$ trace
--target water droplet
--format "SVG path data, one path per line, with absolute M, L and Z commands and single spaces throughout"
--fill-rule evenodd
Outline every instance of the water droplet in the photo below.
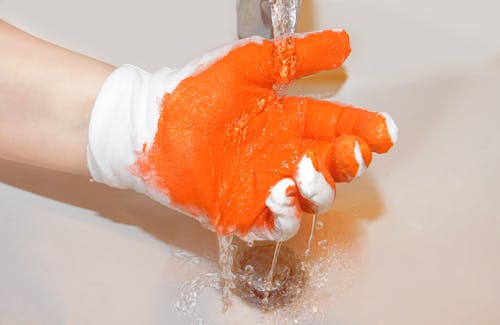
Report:
M 318 245 L 319 247 L 324 249 L 328 247 L 328 241 L 326 240 L 322 240 L 318 242 Z
M 324 225 L 325 224 L 321 221 L 317 221 L 316 225 L 316 229 L 319 230 L 323 229 Z
M 246 242 L 248 247 L 253 247 L 254 245 L 254 241 L 252 240 L 250 240 Z
M 266 104 L 266 100 L 264 99 L 260 99 L 257 101 L 257 105 L 261 111 L 265 106 Z
M 252 273 L 254 272 L 254 270 L 253 266 L 248 264 L 249 265 L 245 265 L 244 270 L 245 272 Z
M 202 217 L 197 219 L 199 220 L 199 221 L 204 228 L 212 231 L 214 230 L 214 228 L 210 223 L 208 219 Z

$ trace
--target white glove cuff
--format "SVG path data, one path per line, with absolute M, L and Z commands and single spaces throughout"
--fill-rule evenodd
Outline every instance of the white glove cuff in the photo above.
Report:
M 137 153 L 141 152 L 144 144 L 150 145 L 156 133 L 159 113 L 159 99 L 150 92 L 152 75 L 139 68 L 130 65 L 126 65 L 115 70 L 106 80 L 97 98 L 91 115 L 89 129 L 89 142 L 87 148 L 87 162 L 90 173 L 94 180 L 117 188 L 133 188 L 144 193 L 144 186 L 141 180 L 130 173 L 129 167 L 137 161 Z

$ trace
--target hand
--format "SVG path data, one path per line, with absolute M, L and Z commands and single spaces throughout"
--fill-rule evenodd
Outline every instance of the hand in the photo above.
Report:
M 161 70 L 153 75 L 131 66 L 119 68 L 108 78 L 96 102 L 89 131 L 89 168 L 94 178 L 113 186 L 134 188 L 164 203 L 210 224 L 218 233 L 227 234 L 233 233 L 246 240 L 287 240 L 299 230 L 301 211 L 321 213 L 329 210 L 335 195 L 335 182 L 349 181 L 362 173 L 371 162 L 372 152 L 383 153 L 389 150 L 396 140 L 397 127 L 386 113 L 375 113 L 338 104 L 299 97 L 279 97 L 273 87 L 279 77 L 273 66 L 273 43 L 259 38 L 251 38 L 221 49 L 194 62 L 179 70 Z M 350 53 L 348 35 L 343 31 L 323 31 L 296 38 L 296 78 L 340 66 Z

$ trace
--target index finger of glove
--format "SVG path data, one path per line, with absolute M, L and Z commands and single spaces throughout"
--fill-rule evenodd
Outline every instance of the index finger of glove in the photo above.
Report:
M 343 30 L 324 30 L 324 31 L 302 34 L 298 34 L 295 38 L 296 72 L 294 78 L 299 78 L 326 70 L 334 69 L 342 65 L 351 52 L 348 33 Z

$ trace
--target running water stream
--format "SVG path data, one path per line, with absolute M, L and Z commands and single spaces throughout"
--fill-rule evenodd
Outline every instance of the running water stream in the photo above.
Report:
M 309 236 L 307 250 L 306 248 L 305 255 L 308 256 L 311 254 L 312 250 L 312 245 L 314 238 L 315 230 L 317 227 L 317 218 L 318 218 L 317 214 L 314 214 L 313 216 L 310 234 Z
M 272 286 L 273 279 L 276 266 L 277 262 L 281 247 L 283 242 L 281 241 L 277 241 L 273 255 L 273 259 L 271 265 L 267 278 L 267 283 L 268 281 L 269 286 Z
M 282 242 L 279 241 L 275 244 L 270 264 L 266 256 L 270 256 L 270 246 L 266 245 L 255 248 L 249 248 L 241 255 L 237 256 L 237 246 L 233 244 L 233 236 L 218 235 L 219 249 L 220 284 L 223 302 L 223 308 L 226 312 L 230 306 L 230 292 L 237 290 L 237 283 L 241 287 L 239 292 L 241 297 L 266 309 L 270 307 L 270 298 L 277 299 L 283 303 L 283 296 L 295 297 L 302 289 L 305 279 L 304 265 L 298 259 L 290 249 L 282 251 Z M 274 39 L 273 58 L 277 82 L 276 89 L 280 97 L 286 94 L 286 86 L 294 78 L 296 67 L 295 46 L 293 37 L 297 20 L 297 14 L 300 0 L 270 0 Z M 306 255 L 310 253 L 316 222 L 315 215 L 308 244 Z M 286 286 L 293 287 L 293 292 L 288 292 Z M 239 265 L 234 265 L 237 257 Z M 248 243 L 249 247 L 253 247 L 253 243 Z M 267 267 L 268 272 L 263 271 Z
M 343 248 L 334 246 L 327 238 L 331 238 L 331 229 L 325 232 L 324 220 L 318 215 L 313 243 L 314 248 L 309 256 L 305 256 L 304 251 L 308 244 L 309 226 L 298 234 L 298 238 L 286 243 L 280 243 L 278 248 L 274 242 L 257 241 L 251 247 L 234 236 L 219 236 L 219 257 L 199 257 L 181 253 L 177 254 L 180 261 L 188 267 L 185 272 L 192 272 L 192 277 L 182 285 L 176 303 L 176 309 L 180 314 L 188 316 L 198 324 L 211 324 L 210 317 L 202 310 L 213 308 L 213 301 L 204 300 L 202 293 L 211 288 L 223 297 L 223 309 L 232 317 L 231 302 L 236 305 L 236 312 L 242 311 L 238 305 L 242 301 L 261 311 L 258 324 L 324 324 L 324 316 L 327 309 L 323 304 L 324 287 L 329 283 L 329 295 L 334 291 L 337 295 L 346 283 L 342 273 L 352 272 Z M 333 269 L 336 275 L 334 285 L 330 281 L 330 273 Z
M 278 83 L 278 91 L 280 95 L 284 95 L 286 91 L 285 85 L 287 85 L 293 78 L 295 74 L 296 66 L 295 45 L 293 35 L 295 32 L 299 4 L 299 0 L 271 0 L 271 15 L 273 27 L 274 47 L 274 65 Z
M 222 296 L 223 304 L 223 311 L 226 312 L 229 308 L 231 304 L 230 296 L 231 290 L 235 288 L 234 279 L 235 276 L 232 269 L 233 268 L 234 258 L 237 246 L 232 244 L 233 235 L 218 235 L 219 251 L 219 263 L 221 275 L 220 278 L 220 284 Z
M 286 92 L 286 86 L 294 78 L 296 67 L 295 46 L 293 37 L 297 20 L 297 14 L 300 0 L 270 0 L 271 6 L 271 15 L 273 27 L 274 46 L 273 51 L 273 58 L 277 82 L 276 89 L 280 97 L 284 96 Z M 252 273 L 254 267 L 251 264 L 243 266 L 243 272 L 247 273 L 247 283 L 255 286 L 254 289 L 263 294 L 262 299 L 264 305 L 268 305 L 268 301 L 272 291 L 278 289 L 276 284 L 283 285 L 288 279 L 290 271 L 290 266 L 285 267 L 289 270 L 284 272 L 285 276 L 279 279 L 275 283 L 275 273 L 277 269 L 282 243 L 278 241 L 275 247 L 272 261 L 267 276 L 259 275 Z M 228 309 L 230 305 L 230 292 L 235 288 L 233 268 L 236 250 L 236 246 L 232 245 L 232 236 L 223 236 L 219 235 L 219 262 L 221 270 L 221 284 L 224 310 Z M 314 232 L 315 222 L 314 222 L 309 243 L 308 251 L 311 250 L 312 237 Z M 262 261 L 256 260 L 254 261 L 262 264 Z M 249 243 L 249 247 L 254 245 Z

